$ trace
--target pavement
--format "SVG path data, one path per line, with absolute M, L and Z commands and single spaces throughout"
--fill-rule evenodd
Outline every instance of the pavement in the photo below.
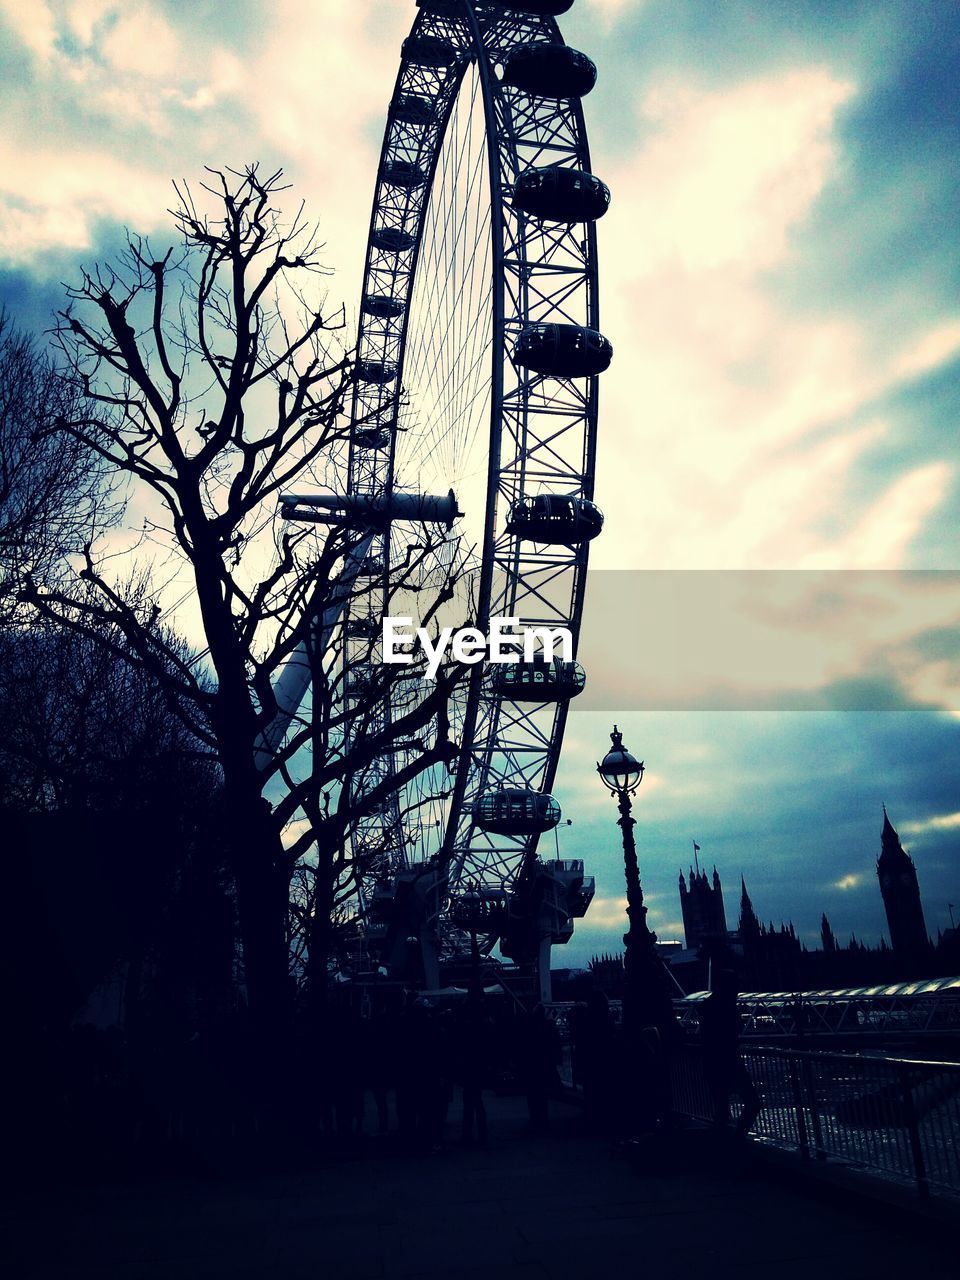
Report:
M 864 1213 L 840 1194 L 831 1202 L 798 1193 L 761 1159 L 716 1148 L 712 1134 L 678 1134 L 669 1147 L 624 1150 L 584 1132 L 581 1114 L 571 1106 L 554 1102 L 549 1135 L 535 1138 L 526 1131 L 523 1099 L 490 1100 L 488 1146 L 463 1148 L 456 1141 L 459 1102 L 452 1105 L 444 1148 L 430 1157 L 401 1156 L 392 1142 L 367 1139 L 359 1157 L 323 1155 L 294 1171 L 258 1173 L 238 1168 L 76 1187 L 55 1182 L 5 1195 L 1 1214 L 0 1273 L 8 1280 L 355 1280 L 585 1280 L 642 1276 L 657 1280 L 752 1280 L 774 1276 L 787 1280 L 909 1280 L 911 1273 L 928 1280 L 960 1275 L 954 1237 L 903 1210 Z

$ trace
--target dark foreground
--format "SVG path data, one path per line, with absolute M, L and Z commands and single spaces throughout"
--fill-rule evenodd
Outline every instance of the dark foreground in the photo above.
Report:
M 612 1153 L 609 1142 L 584 1135 L 578 1111 L 561 1103 L 553 1104 L 551 1133 L 538 1139 L 526 1134 L 524 1101 L 507 1097 L 489 1102 L 490 1140 L 486 1148 L 458 1146 L 459 1099 L 451 1109 L 445 1148 L 432 1156 L 403 1157 L 367 1138 L 361 1156 L 320 1156 L 313 1167 L 285 1173 L 213 1172 L 64 1190 L 58 1183 L 5 1197 L 0 1271 L 10 1280 L 205 1280 L 401 1278 L 405 1280 L 556 1280 L 648 1276 L 650 1280 L 778 1279 L 877 1280 L 884 1277 L 956 1277 L 945 1234 L 896 1209 L 865 1215 L 840 1196 L 832 1203 L 800 1195 L 771 1175 L 763 1161 L 715 1151 L 709 1134 L 679 1134 L 666 1169 L 647 1170 L 643 1155 Z

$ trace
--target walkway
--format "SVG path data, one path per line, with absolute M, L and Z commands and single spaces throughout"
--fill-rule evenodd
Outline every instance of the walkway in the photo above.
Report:
M 9 1280 L 409 1280 L 623 1280 L 638 1275 L 654 1280 L 812 1280 L 874 1280 L 915 1275 L 931 1280 L 956 1276 L 934 1234 L 893 1213 L 874 1221 L 839 1203 L 829 1207 L 787 1189 L 753 1161 L 731 1175 L 697 1156 L 703 1141 L 684 1142 L 673 1172 L 643 1173 L 628 1159 L 612 1156 L 607 1143 L 580 1135 L 578 1116 L 557 1104 L 552 1135 L 536 1141 L 524 1133 L 522 1101 L 502 1098 L 490 1107 L 491 1145 L 484 1150 L 458 1148 L 452 1123 L 449 1147 L 435 1156 L 408 1160 L 388 1153 L 277 1175 L 176 1179 L 19 1197 L 5 1202 L 0 1270 Z

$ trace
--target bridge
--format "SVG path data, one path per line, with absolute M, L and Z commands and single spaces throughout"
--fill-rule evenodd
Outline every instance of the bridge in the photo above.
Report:
M 948 1041 L 960 1038 L 960 977 L 946 977 L 886 985 L 805 992 L 744 992 L 738 997 L 743 1038 L 753 1041 L 793 1041 L 807 1037 L 830 1038 L 836 1042 L 870 1040 L 915 1040 L 921 1037 L 935 1037 Z M 696 1027 L 698 1008 L 710 993 L 702 990 L 675 1002 L 678 1018 L 684 1028 Z

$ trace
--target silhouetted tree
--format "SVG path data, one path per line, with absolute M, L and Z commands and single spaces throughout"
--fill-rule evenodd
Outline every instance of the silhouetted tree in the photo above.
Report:
M 263 178 L 255 166 L 242 173 L 214 172 L 204 190 L 216 213 L 207 217 L 184 186 L 172 214 L 183 246 L 160 251 L 133 235 L 117 262 L 81 275 L 55 333 L 77 401 L 48 438 L 95 451 L 109 469 L 127 480 L 145 518 L 145 532 L 167 556 L 167 573 L 195 597 L 213 680 L 205 681 L 156 624 L 117 589 L 102 551 L 87 545 L 80 574 L 86 590 L 28 585 L 27 598 L 40 615 L 102 642 L 162 687 L 167 703 L 218 761 L 221 779 L 220 832 L 236 888 L 247 994 L 265 1029 L 289 1000 L 288 901 L 292 868 L 318 842 L 311 920 L 328 921 L 342 883 L 344 836 L 357 816 L 344 783 L 395 743 L 413 742 L 415 754 L 364 798 L 371 809 L 408 777 L 454 756 L 443 708 L 456 673 L 442 673 L 429 695 L 379 729 L 361 706 L 351 733 L 345 735 L 346 702 L 316 649 L 315 620 L 335 589 L 343 563 L 362 535 L 342 524 L 318 541 L 315 529 L 274 520 L 277 496 L 297 483 L 343 485 L 349 424 L 340 412 L 351 375 L 349 361 L 333 349 L 336 322 L 326 315 L 316 286 L 323 273 L 315 234 L 299 214 L 285 227 L 273 203 L 282 189 L 279 173 Z M 257 748 L 279 712 L 272 682 L 301 642 L 313 649 L 313 703 L 266 764 Z M 281 834 L 301 814 L 307 820 L 286 849 Z M 303 747 L 313 752 L 309 769 L 299 775 L 294 760 Z M 428 536 L 418 556 L 429 559 Z
M 54 1019 L 69 1017 L 121 960 L 139 967 L 147 955 L 161 948 L 162 918 L 186 886 L 195 899 L 201 883 L 209 890 L 203 912 L 208 924 L 230 907 L 210 821 L 220 792 L 216 761 L 170 708 L 162 685 L 112 651 L 107 643 L 46 621 L 0 632 L 0 805 L 12 852 L 3 869 L 4 898 L 12 909 L 5 929 L 20 976 L 18 989 L 31 989 L 42 974 L 36 1017 Z M 178 906 L 179 926 L 165 931 L 178 939 L 192 930 Z M 165 642 L 186 657 L 186 647 L 169 633 Z M 128 995 L 135 1000 L 137 981 L 130 979 Z
M 75 417 L 85 408 L 82 395 L 74 383 L 63 377 L 50 358 L 31 338 L 15 329 L 7 315 L 0 315 L 0 618 L 9 622 L 18 615 L 16 596 L 26 573 L 41 583 L 62 575 L 65 555 L 78 552 L 114 512 L 109 500 L 107 468 L 82 440 L 75 437 L 54 437 L 50 432 L 63 417 Z

